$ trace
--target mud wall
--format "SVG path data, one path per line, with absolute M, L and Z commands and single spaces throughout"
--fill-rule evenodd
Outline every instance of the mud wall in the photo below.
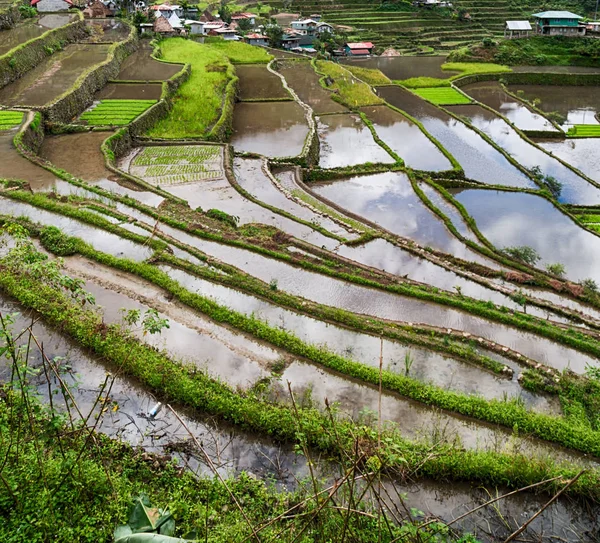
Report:
M 40 36 L 24 43 L 0 57 L 0 88 L 14 81 L 39 64 L 46 58 L 62 48 L 66 44 L 78 41 L 87 36 L 85 24 L 82 13 L 78 11 L 77 20 L 59 28 L 49 30 Z
M 98 90 L 104 87 L 109 80 L 115 78 L 118 74 L 122 61 L 138 47 L 138 41 L 136 29 L 132 26 L 127 39 L 112 46 L 109 50 L 107 60 L 100 64 L 92 67 L 82 73 L 73 86 L 54 101 L 40 109 L 44 114 L 47 123 L 67 123 L 73 118 L 77 116 L 92 104 L 94 95 Z
M 39 112 L 29 112 L 27 120 L 19 132 L 14 139 L 14 142 L 17 149 L 21 154 L 30 154 L 37 155 L 45 137 L 42 119 L 42 114 Z
M 236 74 L 234 65 L 229 63 L 227 71 L 227 76 L 229 80 L 227 84 L 220 118 L 209 133 L 206 139 L 210 141 L 215 141 L 222 142 L 228 140 L 233 130 L 233 121 L 234 107 L 238 90 L 239 79 Z

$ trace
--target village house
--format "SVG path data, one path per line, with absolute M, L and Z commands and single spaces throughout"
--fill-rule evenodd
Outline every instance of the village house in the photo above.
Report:
M 234 29 L 222 27 L 215 29 L 209 31 L 207 35 L 214 36 L 218 36 L 222 38 L 227 41 L 238 40 L 239 38 Z
M 547 11 L 532 15 L 536 20 L 536 29 L 537 33 L 546 36 L 560 36 L 575 37 L 584 36 L 587 28 L 579 22 L 583 17 L 567 11 Z
M 156 12 L 157 16 L 159 14 L 168 19 L 169 19 L 174 12 L 180 19 L 183 15 L 183 8 L 177 5 L 163 4 L 155 5 L 151 6 L 151 9 Z
M 237 13 L 231 16 L 232 22 L 233 22 L 239 23 L 240 20 L 247 20 L 249 21 L 251 26 L 254 27 L 256 23 L 255 15 L 251 13 Z
M 260 34 L 256 33 L 252 33 L 247 35 L 243 38 L 244 42 L 250 45 L 261 46 L 269 46 L 269 38 L 265 35 Z
M 327 23 L 321 22 L 319 22 L 316 27 L 316 30 L 317 34 L 331 33 L 332 34 L 334 33 L 334 29 L 332 25 Z
M 205 22 L 193 20 L 184 20 L 184 25 L 190 28 L 190 35 L 201 35 L 205 34 Z
M 311 19 L 315 21 L 320 22 L 321 20 L 321 15 L 319 14 L 311 14 L 309 17 L 309 19 Z
M 585 24 L 586 30 L 587 32 L 591 32 L 596 33 L 600 32 L 600 21 L 595 21 L 593 22 L 588 22 Z
M 509 39 L 529 37 L 532 31 L 531 24 L 527 21 L 506 21 L 504 33 L 504 37 Z
M 346 55 L 355 57 L 366 56 L 371 55 L 373 50 L 374 46 L 371 42 L 361 42 L 357 43 L 346 43 L 345 49 Z
M 147 7 L 147 5 L 145 1 L 143 0 L 137 0 L 134 5 L 135 9 L 139 11 L 142 11 L 146 9 Z
M 300 35 L 294 31 L 290 29 L 286 29 L 282 37 L 281 42 L 283 49 L 291 49 L 299 47 L 300 43 Z
M 296 32 L 303 35 L 313 35 L 315 34 L 318 22 L 312 19 L 306 19 L 302 20 L 292 21 L 289 26 Z
M 36 8 L 40 12 L 54 12 L 65 11 L 73 6 L 72 0 L 31 0 L 31 6 Z
M 103 0 L 104 5 L 108 11 L 108 15 L 110 16 L 114 16 L 117 12 L 119 8 L 118 4 L 113 0 Z

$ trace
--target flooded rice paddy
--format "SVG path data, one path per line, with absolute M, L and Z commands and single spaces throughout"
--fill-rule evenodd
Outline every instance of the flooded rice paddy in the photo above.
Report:
M 315 114 L 334 113 L 344 112 L 348 109 L 331 99 L 331 93 L 322 87 L 319 80 L 320 76 L 315 73 L 309 61 L 303 62 L 295 61 L 293 62 L 279 62 L 277 70 L 284 76 L 289 86 L 291 87 L 301 100 L 312 108 Z
M 480 230 L 496 247 L 527 246 L 533 247 L 541 257 L 541 268 L 547 264 L 560 263 L 565 266 L 568 277 L 576 281 L 588 278 L 600 281 L 600 238 L 581 228 L 544 198 L 529 194 L 479 190 L 458 190 L 453 190 L 454 196 L 474 218 Z
M 596 182 L 600 183 L 600 145 L 598 139 L 592 138 L 578 138 L 576 139 L 568 139 L 560 141 L 546 140 L 538 141 L 538 145 L 569 164 L 583 173 Z
M 416 57 L 408 56 L 406 57 L 374 57 L 366 59 L 355 59 L 347 61 L 350 64 L 365 68 L 377 69 L 384 73 L 390 80 L 402 80 L 417 77 L 448 78 L 460 72 L 442 70 L 441 66 L 447 61 L 445 56 L 428 56 Z
M 451 163 L 427 136 L 421 130 L 417 125 L 392 109 L 385 106 L 373 106 L 360 109 L 373 124 L 376 132 L 381 139 L 388 144 L 395 153 L 400 156 L 407 166 L 414 169 L 433 171 L 441 171 L 453 169 Z
M 116 79 L 127 81 L 166 81 L 183 69 L 183 65 L 167 63 L 156 60 L 152 58 L 153 48 L 150 44 L 144 44 L 125 59 L 121 65 L 120 71 Z
M 123 21 L 115 19 L 96 19 L 92 20 L 87 20 L 86 25 L 90 31 L 90 36 L 87 41 L 91 43 L 111 43 L 123 41 L 128 37 L 131 31 L 131 27 Z
M 483 183 L 535 188 L 533 181 L 515 167 L 496 149 L 463 123 L 409 92 L 398 87 L 378 87 L 378 94 L 392 105 L 407 113 L 422 123 L 427 131 L 441 143 L 456 159 L 460 164 L 465 172 L 466 177 Z
M 533 145 L 523 140 L 515 130 L 496 114 L 479 106 L 451 106 L 447 108 L 456 114 L 468 118 L 472 124 L 486 134 L 498 145 L 506 151 L 523 166 L 528 169 L 539 167 L 542 174 L 558 179 L 562 185 L 559 198 L 560 202 L 594 205 L 600 203 L 600 190 L 560 162 Z
M 72 87 L 74 83 L 83 71 L 106 60 L 110 45 L 98 44 L 70 44 L 60 51 L 45 59 L 37 66 L 12 83 L 0 89 L 0 104 L 4 105 L 43 106 L 50 103 Z
M 320 144 L 320 154 L 319 167 L 324 168 L 334 168 L 362 164 L 367 162 L 376 163 L 394 163 L 395 161 L 373 138 L 369 129 L 357 114 L 337 114 L 333 115 L 322 116 L 317 119 L 318 133 Z
M 547 131 L 556 132 L 557 130 L 549 121 L 539 114 L 532 111 L 521 102 L 508 94 L 502 87 L 499 82 L 482 82 L 471 84 L 461 87 L 461 90 L 474 99 L 490 107 L 500 113 L 521 130 L 542 131 Z
M 547 113 L 557 112 L 564 120 L 564 125 L 583 124 L 596 124 L 600 122 L 596 117 L 600 110 L 600 98 L 597 87 L 591 86 L 581 86 L 539 85 L 510 85 L 510 90 L 514 93 L 521 94 L 529 101 L 539 100 L 538 108 Z
M 238 98 L 241 100 L 257 100 L 280 99 L 287 99 L 291 100 L 291 96 L 283 86 L 281 79 L 276 75 L 269 71 L 267 67 L 263 65 L 238 65 L 235 69 L 239 79 Z
M 111 132 L 94 131 L 54 136 L 47 136 L 39 151 L 40 156 L 57 167 L 86 182 L 116 194 L 129 196 L 153 207 L 157 207 L 164 199 L 163 197 L 151 192 L 142 190 L 137 186 L 127 183 L 106 167 L 105 160 L 100 148 L 104 140 L 110 136 Z M 80 189 L 64 181 L 55 180 L 51 183 L 38 186 L 37 190 L 47 191 L 54 190 L 61 194 L 68 194 L 79 191 Z M 85 161 L 81 160 L 79 152 L 85 157 Z M 74 153 L 72 149 L 77 149 L 79 153 Z
M 217 243 L 160 222 L 131 203 L 120 203 L 64 180 L 17 154 L 12 141 L 17 129 L 0 131 L 0 178 L 22 178 L 33 191 L 79 196 L 91 201 L 73 203 L 132 233 L 164 240 L 173 256 L 217 273 L 208 281 L 162 261 L 150 246 L 0 195 L 0 214 L 25 217 L 44 226 L 52 225 L 113 256 L 152 263 L 185 289 L 360 364 L 401 374 L 450 391 L 497 401 L 519 401 L 526 409 L 561 417 L 564 411 L 558 396 L 526 391 L 519 379 L 526 367 L 519 355 L 561 371 L 568 368 L 581 375 L 600 362 L 594 357 L 517 327 L 477 316 L 484 303 L 512 315 L 525 310 L 514 293 L 521 293 L 580 311 L 590 318 L 584 325 L 554 310 L 527 305 L 528 316 L 594 335 L 599 310 L 497 273 L 511 270 L 480 253 L 482 243 L 457 208 L 420 177 L 430 170 L 443 186 L 455 186 L 451 162 L 411 118 L 453 155 L 479 189 L 451 189 L 484 236 L 498 248 L 527 244 L 541 255 L 538 267 L 561 262 L 570 280 L 600 279 L 600 242 L 545 199 L 531 194 L 486 190 L 481 183 L 537 189 L 524 170 L 536 167 L 563 183 L 561 202 L 599 204 L 600 190 L 540 148 L 544 148 L 596 180 L 600 157 L 592 140 L 525 142 L 514 128 L 536 131 L 556 130 L 551 123 L 505 92 L 497 82 L 470 84 L 463 90 L 510 121 L 479 105 L 448 107 L 453 116 L 399 87 L 378 87 L 378 95 L 407 115 L 383 105 L 360 108 L 381 140 L 413 170 L 356 175 L 325 183 L 312 180 L 337 173 L 316 170 L 308 189 L 301 181 L 306 171 L 287 160 L 269 162 L 269 158 L 299 157 L 309 132 L 306 110 L 284 89 L 281 79 L 262 65 L 236 66 L 240 83 L 229 147 L 198 142 L 153 142 L 140 138 L 111 171 L 99 147 L 112 131 L 47 135 L 39 151 L 40 158 L 89 184 L 161 210 L 171 195 L 196 211 L 221 210 L 246 227 L 222 232 L 198 215 L 193 230 L 227 236 Z M 331 370 L 204 317 L 150 282 L 77 256 L 65 258 L 65 272 L 84 281 L 107 325 L 123 322 L 123 310 L 154 310 L 170 324 L 159 336 L 132 331 L 139 340 L 244 392 L 260 383 L 268 399 L 290 405 L 288 382 L 299 404 L 323 409 L 327 401 L 337 404 L 340 413 L 360 424 L 374 425 L 379 408 L 384 422 L 397 428 L 403 437 L 432 445 L 443 442 L 468 451 L 483 450 L 568 461 L 572 465 L 595 465 L 589 458 L 499 426 L 441 411 Z M 358 115 L 331 99 L 308 61 L 281 61 L 276 68 L 316 117 L 320 168 L 399 168 Z M 0 104 L 42 106 L 66 91 L 83 71 L 105 60 L 108 44 L 126 38 L 130 27 L 113 20 L 87 22 L 95 30 L 88 43 L 67 46 L 0 92 Z M 290 447 L 203 420 L 198 413 L 182 412 L 187 425 L 209 445 L 222 473 L 238 473 L 243 469 L 291 486 L 308 472 L 305 460 L 296 461 Z M 146 414 L 158 400 L 143 385 L 118 376 L 112 399 L 117 408 L 103 415 L 99 430 L 154 451 L 174 451 L 189 437 L 166 409 L 153 420 Z M 119 76 L 94 95 L 96 99 L 160 99 L 163 82 L 183 68 L 151 58 L 152 48 L 145 44 L 122 63 Z M 598 102 L 592 87 L 568 88 L 573 100 L 558 87 L 510 87 L 541 99 L 541 110 L 563 113 L 567 122 L 597 122 Z M 81 385 L 74 390 L 84 406 L 91 406 L 107 367 L 40 322 L 37 329 L 57 354 L 66 353 Z M 318 320 L 316 304 L 322 304 L 334 322 L 344 322 L 342 310 L 360 316 L 377 328 L 378 320 L 436 329 L 429 348 L 369 335 L 360 329 Z M 357 66 L 377 68 L 394 80 L 416 77 L 451 77 L 441 69 L 445 57 L 398 57 L 355 60 Z M 447 519 L 455 517 L 455 500 L 470 501 L 474 489 L 423 482 L 410 498 Z M 309 257 L 331 270 L 360 264 L 362 276 L 390 284 L 415 282 L 413 296 L 362 286 L 347 276 L 309 271 L 298 260 Z M 559 520 L 544 512 L 540 526 L 552 522 L 563 541 L 575 540 L 566 526 L 590 527 L 560 500 L 552 509 Z M 448 352 L 458 340 L 470 353 L 486 356 L 511 369 L 500 376 Z M 425 288 L 430 292 L 468 298 L 465 311 L 416 297 Z M 255 280 L 294 298 L 255 296 Z M 488 514 L 487 531 L 505 529 L 516 517 L 507 516 L 496 525 Z M 443 213 L 460 234 L 457 238 L 424 200 Z M 199 252 L 240 270 L 223 272 L 218 263 L 203 261 Z M 522 514 L 523 504 L 516 500 L 505 507 L 508 514 Z M 198 466 L 197 454 L 174 453 L 183 461 Z M 425 248 L 422 257 L 412 253 L 406 240 Z M 252 228 L 249 224 L 272 226 L 288 235 Z M 18 307 L 0 296 L 0 311 Z M 126 216 L 124 220 L 112 217 L 99 203 Z M 260 250 L 242 249 L 240 243 L 261 243 Z M 471 267 L 446 258 L 443 253 L 474 263 Z M 266 256 L 270 249 L 287 255 L 280 260 Z M 442 494 L 452 501 L 452 510 L 438 499 Z M 478 130 L 504 150 L 506 155 L 487 142 Z M 414 176 L 421 191 L 415 192 L 410 180 Z M 230 280 L 239 290 L 219 284 Z
M 66 14 L 49 14 L 41 17 L 25 21 L 10 29 L 0 31 L 0 56 L 6 54 L 7 52 L 23 43 L 40 36 L 49 30 L 55 29 L 65 25 L 74 20 L 72 15 Z
M 237 152 L 244 152 L 255 153 L 270 157 L 281 157 L 296 156 L 301 153 L 309 130 L 306 120 L 304 110 L 295 102 L 253 102 L 237 103 L 234 110 L 233 133 L 230 141 Z

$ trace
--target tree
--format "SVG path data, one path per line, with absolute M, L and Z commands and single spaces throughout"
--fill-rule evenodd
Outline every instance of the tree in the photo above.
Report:
M 231 10 L 224 0 L 222 0 L 221 3 L 219 10 L 219 15 L 222 21 L 226 23 L 230 24 L 232 20 L 232 15 Z
M 531 247 L 525 246 L 517 246 L 513 247 L 506 247 L 503 251 L 511 257 L 515 259 L 530 265 L 533 266 L 540 260 L 540 257 L 536 250 Z
M 271 47 L 281 47 L 283 36 L 283 29 L 278 25 L 270 25 L 265 29 L 265 33 L 269 39 Z
M 239 31 L 244 33 L 247 32 L 252 29 L 252 25 L 250 19 L 242 19 L 238 21 L 238 27 Z

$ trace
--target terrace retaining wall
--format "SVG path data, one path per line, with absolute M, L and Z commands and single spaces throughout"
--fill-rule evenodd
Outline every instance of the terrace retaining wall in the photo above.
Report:
M 469 84 L 485 81 L 503 81 L 509 84 L 553 85 L 582 86 L 600 86 L 600 73 L 570 74 L 565 73 L 511 72 L 505 72 L 494 74 L 474 74 L 459 78 L 453 81 L 453 85 L 460 88 Z
M 0 56 L 0 88 L 14 81 L 39 64 L 46 58 L 61 49 L 66 44 L 78 41 L 86 37 L 87 32 L 82 13 L 78 11 L 77 20 L 58 28 L 49 30 L 40 36 L 32 39 L 18 46 L 4 55 Z
M 4 30 L 9 29 L 15 26 L 17 22 L 21 19 L 21 14 L 19 10 L 19 3 L 16 3 L 0 11 L 0 30 Z
M 109 80 L 114 78 L 118 75 L 122 61 L 138 47 L 137 30 L 132 26 L 127 39 L 112 46 L 109 50 L 107 60 L 100 64 L 92 67 L 85 71 L 77 80 L 71 88 L 53 102 L 39 109 L 43 112 L 47 123 L 66 123 L 83 112 L 93 101 L 94 94 L 106 85 Z

